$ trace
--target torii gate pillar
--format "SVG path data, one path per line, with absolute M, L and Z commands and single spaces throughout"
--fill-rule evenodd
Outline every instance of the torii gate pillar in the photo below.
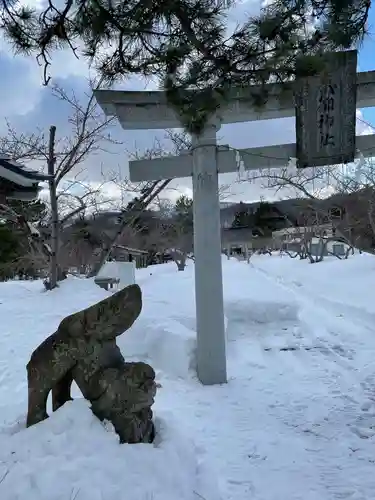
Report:
M 224 315 L 222 271 L 220 213 L 216 139 L 216 134 L 220 126 L 217 122 L 210 122 L 200 136 L 193 136 L 192 144 L 193 154 L 193 171 L 192 175 L 193 185 L 194 240 L 195 274 L 196 325 L 197 331 L 197 372 L 199 380 L 206 385 L 227 383 L 226 356 L 226 347 Z

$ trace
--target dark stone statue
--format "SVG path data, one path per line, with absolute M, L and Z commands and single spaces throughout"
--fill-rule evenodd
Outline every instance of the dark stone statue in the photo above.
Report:
M 101 420 L 107 419 L 112 423 L 122 443 L 152 442 L 154 438 L 154 428 L 151 408 L 156 392 L 155 373 L 151 366 L 140 362 L 126 363 L 116 343 L 116 337 L 130 328 L 141 312 L 142 306 L 142 294 L 139 285 L 131 285 L 113 295 L 86 309 L 71 315 L 62 320 L 56 332 L 46 339 L 33 353 L 27 366 L 28 380 L 28 405 L 27 426 L 35 425 L 48 417 L 46 409 L 48 395 L 52 390 L 52 406 L 54 412 L 71 398 L 71 386 L 74 379 L 84 397 L 90 401 L 93 413 Z

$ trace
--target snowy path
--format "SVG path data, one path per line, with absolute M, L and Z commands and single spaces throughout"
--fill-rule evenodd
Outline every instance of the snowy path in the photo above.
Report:
M 357 340 L 347 344 L 348 335 L 343 335 L 344 344 L 341 340 L 340 322 L 334 321 L 329 313 L 316 303 L 308 305 L 309 297 L 299 298 L 300 310 L 297 318 L 260 323 L 249 323 L 249 312 L 241 302 L 234 303 L 231 318 L 231 308 L 227 306 L 228 326 L 228 371 L 231 377 L 228 386 L 207 391 L 192 384 L 185 384 L 180 406 L 173 400 L 174 410 L 194 434 L 194 438 L 205 447 L 210 458 L 214 457 L 227 499 L 274 500 L 284 498 L 299 500 L 368 500 L 373 494 L 375 480 L 373 476 L 374 458 L 374 443 L 360 438 L 372 436 L 375 432 L 375 406 L 371 407 L 372 380 L 367 389 L 360 383 L 362 379 L 353 345 Z M 375 359 L 375 345 L 356 344 L 367 361 Z M 291 287 L 262 273 L 263 279 L 267 279 L 291 291 Z M 161 405 L 168 404 L 168 397 L 161 393 Z M 253 276 L 254 269 L 244 267 L 243 272 Z M 316 321 L 307 323 L 306 315 Z M 256 282 L 258 287 L 262 280 L 258 275 Z M 328 319 L 331 329 L 324 326 Z M 179 383 L 177 391 L 183 389 Z

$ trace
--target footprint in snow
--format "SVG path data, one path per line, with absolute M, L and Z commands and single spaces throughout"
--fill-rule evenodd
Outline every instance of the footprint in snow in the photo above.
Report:
M 363 416 L 359 417 L 355 425 L 351 427 L 352 432 L 362 439 L 367 439 L 372 438 L 375 434 L 375 415 L 370 415 L 368 416 Z

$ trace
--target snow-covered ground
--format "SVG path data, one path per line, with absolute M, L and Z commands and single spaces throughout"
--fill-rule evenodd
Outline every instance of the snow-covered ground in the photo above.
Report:
M 5 500 L 355 500 L 372 500 L 375 489 L 375 303 L 373 296 L 375 258 L 367 255 L 352 255 L 347 262 L 331 259 L 315 264 L 276 255 L 253 256 L 251 263 L 223 259 L 223 264 L 229 382 L 226 386 L 202 387 L 194 376 L 195 322 L 193 263 L 183 272 L 177 272 L 174 264 L 155 266 L 137 271 L 137 280 L 143 288 L 144 306 L 140 319 L 118 341 L 125 358 L 147 360 L 154 367 L 160 384 L 154 408 L 158 435 L 154 445 L 120 445 L 112 429 L 97 422 L 76 388 L 76 400 L 66 405 L 44 422 L 26 430 L 27 388 L 25 366 L 33 349 L 49 334 L 53 332 L 63 317 L 103 298 L 107 294 L 90 280 L 71 278 L 57 290 L 45 293 L 40 282 L 12 282 L 0 284 L 0 499 Z

